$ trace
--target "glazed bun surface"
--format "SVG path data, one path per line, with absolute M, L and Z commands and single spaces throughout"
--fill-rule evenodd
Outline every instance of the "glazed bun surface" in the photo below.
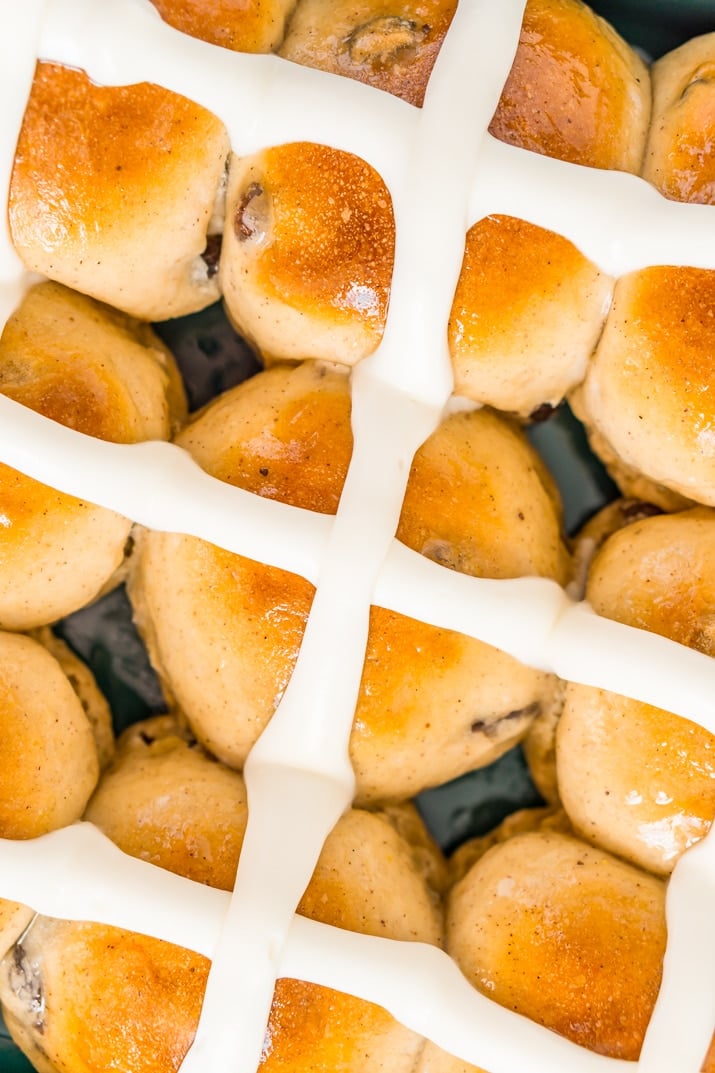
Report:
M 611 297 L 613 280 L 584 258 L 569 241 L 551 232 L 511 217 L 487 216 L 467 232 L 464 258 L 449 322 L 449 341 L 457 394 L 527 418 L 544 407 L 556 407 L 574 385 L 581 381 L 603 325 Z
M 394 226 L 390 195 L 377 173 L 359 158 L 327 147 L 303 143 L 295 143 L 265 150 L 254 156 L 231 158 L 220 275 L 228 315 L 245 337 L 252 341 L 264 358 L 298 359 L 313 358 L 352 364 L 374 351 L 384 331 L 394 255 Z
M 244 52 L 260 53 L 273 51 L 284 38 L 286 22 L 296 5 L 296 0 L 262 0 L 258 3 L 253 3 L 248 0 L 151 0 L 163 19 L 176 28 L 192 36 L 226 48 Z
M 226 890 L 233 890 L 237 864 L 247 820 L 247 806 L 245 786 L 240 775 L 210 759 L 177 719 L 167 715 L 145 720 L 128 728 L 118 740 L 115 760 L 104 774 L 85 812 L 84 818 L 98 827 L 124 852 L 196 881 Z
M 712 204 L 715 199 L 715 153 L 713 149 L 713 132 L 715 128 L 715 97 L 712 80 L 715 69 L 715 33 L 695 38 L 661 58 L 652 66 L 653 98 L 653 114 L 644 162 L 643 176 L 669 198 L 676 200 Z
M 577 408 L 591 430 L 606 441 L 613 475 L 629 495 L 633 471 L 683 497 L 711 506 L 715 505 L 715 371 L 711 356 L 715 342 L 712 308 L 715 300 L 715 272 L 689 268 L 655 267 L 622 277 L 616 285 L 613 305 L 586 378 L 578 393 Z M 656 490 L 653 500 L 661 502 Z
M 526 6 L 520 39 L 513 66 L 489 130 L 500 140 L 556 158 L 593 167 L 639 172 L 650 118 L 650 82 L 646 65 L 612 28 L 579 0 L 529 0 Z
M 519 835 L 488 851 L 452 891 L 448 908 L 448 949 L 474 986 L 496 1001 L 598 1053 L 636 1061 L 659 988 L 666 940 L 664 885 L 661 881 L 573 838 L 559 833 L 544 832 Z
M 362 81 L 401 98 L 416 106 L 421 106 L 431 71 L 456 7 L 456 0 L 429 0 L 396 5 L 388 0 L 362 0 L 357 4 L 351 0 L 301 0 L 290 23 L 289 29 L 278 53 L 292 61 Z
M 167 319 L 201 309 L 220 298 L 214 266 L 201 257 L 207 246 L 207 234 L 221 189 L 229 150 L 228 137 L 221 123 L 202 108 L 161 88 L 146 84 L 122 87 L 99 87 L 77 70 L 42 63 L 38 66 L 18 143 L 9 193 L 9 218 L 14 246 L 28 268 L 145 320 Z

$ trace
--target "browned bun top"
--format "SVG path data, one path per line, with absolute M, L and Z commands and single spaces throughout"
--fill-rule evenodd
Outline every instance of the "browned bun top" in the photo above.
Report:
M 519 835 L 487 852 L 453 890 L 448 908 L 448 949 L 474 986 L 497 1002 L 598 1053 L 627 1060 L 637 1060 L 659 988 L 666 940 L 664 883 L 565 834 L 544 832 Z
M 151 0 L 163 19 L 171 25 L 189 35 L 232 50 L 254 53 L 271 52 L 283 39 L 286 20 L 295 6 L 296 0 L 261 0 L 257 3 L 253 0 Z
M 92 730 L 79 698 L 59 664 L 41 644 L 24 635 L 0 633 L 0 737 L 3 743 L 0 770 L 0 837 L 15 839 L 35 838 L 79 819 L 99 777 L 98 754 Z
M 353 78 L 398 96 L 414 105 L 421 106 L 431 71 L 456 7 L 456 0 L 428 0 L 396 4 L 391 0 L 360 0 L 359 4 L 347 0 L 300 0 L 278 54 L 301 64 Z
M 0 339 L 0 392 L 50 418 L 88 435 L 118 442 L 133 442 L 149 439 L 167 439 L 185 408 L 185 399 L 170 355 L 149 327 L 52 282 L 33 286 L 6 325 Z M 12 629 L 27 629 L 50 623 L 90 602 L 112 583 L 123 559 L 131 524 L 127 519 L 52 489 L 0 463 L 3 523 L 0 527 L 0 553 L 4 568 L 0 575 L 0 626 Z
M 587 599 L 598 613 L 635 627 L 659 634 L 715 657 L 715 512 L 701 507 L 671 515 L 664 514 L 637 517 L 607 540 L 591 566 L 586 594 Z
M 227 135 L 220 121 L 194 103 L 151 84 L 104 88 L 94 84 L 79 70 L 39 63 L 18 141 L 10 188 L 9 213 L 13 243 L 28 268 L 146 319 L 159 319 L 199 309 L 218 298 L 217 282 L 202 259 L 208 226 L 223 177 L 228 150 Z
M 175 873 L 224 890 L 232 890 L 247 819 L 246 788 L 240 775 L 209 758 L 190 733 L 172 716 L 159 716 L 129 727 L 118 741 L 115 760 L 103 775 L 83 817 L 95 824 L 127 854 L 149 861 Z
M 715 343 L 715 324 L 711 313 L 715 302 L 715 272 L 685 267 L 654 267 L 622 277 L 616 285 L 613 305 L 579 397 L 585 419 L 608 443 L 621 462 L 680 495 L 711 506 L 715 503 L 715 364 L 711 359 Z
M 674 200 L 712 204 L 715 200 L 715 155 L 713 137 L 715 130 L 715 94 L 712 89 L 715 72 L 715 33 L 693 39 L 663 57 L 652 66 L 653 96 L 653 114 L 644 161 L 643 175 L 666 196 Z
M 562 801 L 575 827 L 584 837 L 656 873 L 669 874 L 683 852 L 706 835 L 715 816 L 715 736 L 702 726 L 662 710 L 605 691 L 569 684 L 557 737 L 557 772 Z M 598 614 L 657 633 L 715 657 L 715 511 L 698 508 L 678 514 L 647 517 L 620 529 L 603 543 L 590 568 L 586 597 Z
M 390 195 L 377 173 L 358 157 L 320 145 L 296 143 L 269 149 L 252 157 L 232 158 L 226 208 L 226 221 L 221 260 L 221 282 L 229 314 L 244 335 L 268 356 L 338 360 L 351 364 L 374 350 L 382 335 L 387 310 L 394 252 L 394 225 Z
M 527 417 L 544 406 L 557 406 L 570 388 L 581 380 L 603 324 L 613 281 L 602 273 L 567 240 L 554 233 L 511 217 L 487 216 L 467 232 L 464 258 L 449 321 L 449 340 L 457 394 Z
M 588 166 L 637 172 L 640 167 L 650 113 L 650 87 L 647 67 L 608 24 L 578 0 L 528 0 L 514 63 L 489 130 L 500 140 L 553 157 Z

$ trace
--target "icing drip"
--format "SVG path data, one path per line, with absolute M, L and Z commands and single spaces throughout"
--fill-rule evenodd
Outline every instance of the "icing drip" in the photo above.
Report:
M 690 849 L 681 859 L 676 868 L 677 880 L 669 884 L 666 904 L 668 939 L 662 983 L 654 1013 L 644 1043 L 638 1065 L 639 1073 L 671 1073 L 676 1069 L 700 1070 L 713 1034 L 713 1012 L 715 1008 L 715 918 L 712 911 L 713 890 L 715 886 L 715 839 L 711 830 L 707 838 Z
M 531 1070 L 617 1070 L 627 1065 L 586 1052 L 477 995 L 446 956 L 435 949 L 338 932 L 292 916 L 325 836 L 353 793 L 346 743 L 361 671 L 370 601 L 488 640 L 528 663 L 666 707 L 715 729 L 713 660 L 664 640 L 603 620 L 542 579 L 491 582 L 460 576 L 420 558 L 393 540 L 412 454 L 436 424 L 452 390 L 445 329 L 467 228 L 488 212 L 516 215 L 566 235 L 605 270 L 616 274 L 652 263 L 714 264 L 705 207 L 666 202 L 638 178 L 563 164 L 500 144 L 485 133 L 516 47 L 524 0 L 464 0 L 440 53 L 421 112 L 372 88 L 267 56 L 239 56 L 184 36 L 162 22 L 148 0 L 32 0 L 0 15 L 4 109 L 0 135 L 0 163 L 8 176 L 36 56 L 81 67 L 102 83 L 156 82 L 194 99 L 222 119 L 239 154 L 298 139 L 358 153 L 382 175 L 392 194 L 397 229 L 396 260 L 388 322 L 382 344 L 353 374 L 354 457 L 335 520 L 262 500 L 211 479 L 177 448 L 162 444 L 122 446 L 87 440 L 0 397 L 0 458 L 36 478 L 156 528 L 188 533 L 307 576 L 318 586 L 296 670 L 277 713 L 246 764 L 251 816 L 233 899 L 124 856 L 87 824 L 29 843 L 0 842 L 1 894 L 51 914 L 113 923 L 190 945 L 215 958 L 197 1043 L 184 1068 L 255 1066 L 276 974 L 289 973 L 379 1002 L 410 1026 L 491 1073 L 515 1073 L 528 1053 Z M 711 1033 L 714 1001 L 713 926 L 706 912 L 715 880 L 715 840 L 711 834 L 676 867 L 668 898 L 670 940 L 661 995 L 645 1043 L 640 1069 L 696 1073 Z M 26 285 L 9 240 L 7 221 L 0 250 L 0 316 L 6 321 Z M 238 949 L 256 974 L 241 985 L 228 970 Z M 673 1019 L 688 1027 L 689 1045 L 674 1052 Z M 681 980 L 696 968 L 697 998 L 686 993 Z M 229 1030 L 238 1009 L 238 1046 Z

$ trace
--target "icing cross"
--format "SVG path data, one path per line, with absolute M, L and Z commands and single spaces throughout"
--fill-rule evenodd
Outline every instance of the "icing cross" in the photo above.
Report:
M 438 422 L 452 388 L 445 328 L 468 225 L 492 211 L 519 216 L 566 235 L 605 270 L 617 274 L 646 264 L 677 262 L 713 267 L 712 209 L 666 202 L 638 178 L 567 165 L 502 145 L 485 133 L 516 48 L 524 0 L 466 0 L 460 6 L 434 69 L 422 111 L 366 86 L 268 56 L 239 56 L 184 36 L 162 23 L 148 0 L 28 0 L 19 13 L 0 12 L 7 114 L 0 138 L 0 165 L 9 169 L 36 56 L 81 67 L 105 84 L 153 81 L 195 100 L 223 119 L 235 150 L 243 154 L 286 141 L 315 141 L 360 155 L 380 173 L 392 193 L 396 225 L 396 259 L 388 321 L 382 344 L 353 374 L 354 454 L 338 514 L 328 519 L 253 497 L 210 479 L 176 448 L 163 444 L 121 446 L 93 441 L 89 452 L 84 438 L 0 397 L 0 459 L 32 476 L 157 529 L 192 533 L 228 548 L 303 574 L 318 586 L 303 645 L 287 695 L 246 765 L 250 814 L 235 896 L 192 893 L 207 904 L 201 924 L 224 918 L 227 930 L 215 956 L 199 1032 L 184 1069 L 253 1069 L 257 1062 L 275 978 L 281 971 L 323 980 L 381 1002 L 409 1023 L 426 1000 L 417 1028 L 445 1047 L 497 1073 L 515 1073 L 528 1055 L 531 1068 L 587 1070 L 625 1065 L 586 1052 L 470 993 L 438 951 L 402 950 L 402 944 L 340 933 L 294 918 L 293 913 L 330 826 L 352 798 L 352 777 L 346 753 L 371 601 L 497 644 L 527 663 L 666 707 L 715 729 L 715 662 L 663 639 L 598 618 L 547 581 L 490 582 L 456 575 L 400 547 L 393 538 L 412 454 Z M 640 1067 L 656 1073 L 664 1024 L 674 1009 L 671 966 L 683 959 L 699 966 L 698 985 L 706 998 L 696 1017 L 697 1047 L 711 1029 L 715 975 L 700 952 L 715 947 L 712 925 L 706 942 L 689 932 L 666 961 L 662 999 L 651 1024 Z M 171 881 L 118 854 L 119 870 L 157 927 L 153 893 Z M 446 180 L 450 187 L 437 250 L 420 244 L 421 205 Z M 2 318 L 16 306 L 23 282 L 8 240 L 0 244 Z M 699 868 L 676 868 L 669 903 L 691 905 L 702 887 Z M 266 839 L 292 850 L 279 878 L 263 871 Z M 256 972 L 243 992 L 230 972 L 238 939 Z M 0 856 L 16 852 L 4 896 L 24 870 L 18 845 L 5 843 Z M 107 896 L 88 917 L 114 923 L 117 908 Z M 80 827 L 50 836 L 61 853 L 75 846 Z M 712 836 L 699 846 L 698 862 L 715 856 Z M 357 522 L 368 537 L 353 563 Z M 266 884 L 282 888 L 266 905 Z M 426 958 L 425 977 L 410 960 Z M 412 982 L 410 1004 L 398 998 Z M 338 973 L 335 950 L 346 952 Z M 78 905 L 73 892 L 65 916 Z M 439 989 L 450 995 L 447 1011 Z

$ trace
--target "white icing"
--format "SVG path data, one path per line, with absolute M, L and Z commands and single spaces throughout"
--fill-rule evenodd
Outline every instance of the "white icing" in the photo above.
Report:
M 711 209 L 666 202 L 637 178 L 566 165 L 501 145 L 485 133 L 516 46 L 524 0 L 464 0 L 441 52 L 421 111 L 357 83 L 263 56 L 238 56 L 183 36 L 162 23 L 149 1 L 35 0 L 1 14 L 4 108 L 0 137 L 0 165 L 9 171 L 35 55 L 85 68 L 96 80 L 116 84 L 149 79 L 190 97 L 223 118 L 237 153 L 306 139 L 357 153 L 378 170 L 391 190 L 397 227 L 395 271 L 386 333 L 378 352 L 353 372 L 354 455 L 337 516 L 329 519 L 258 499 L 208 478 L 178 449 L 165 445 L 116 446 L 82 438 L 0 397 L 0 455 L 5 462 L 63 490 L 114 509 L 153 528 L 187 532 L 302 574 L 318 585 L 298 663 L 283 702 L 246 766 L 251 815 L 233 899 L 122 856 L 83 824 L 35 843 L 0 843 L 1 894 L 63 916 L 104 920 L 186 943 L 215 956 L 199 1033 L 184 1069 L 255 1068 L 276 974 L 286 971 L 379 1001 L 415 1029 L 492 1073 L 516 1073 L 526 1060 L 533 1071 L 619 1069 L 626 1065 L 585 1052 L 477 996 L 440 951 L 338 932 L 294 918 L 293 912 L 327 832 L 352 796 L 347 740 L 359 682 L 371 600 L 490 641 L 536 666 L 664 706 L 713 728 L 713 660 L 598 617 L 547 581 L 486 582 L 453 574 L 398 546 L 393 539 L 412 454 L 436 424 L 451 391 L 446 325 L 468 225 L 487 213 L 508 212 L 565 234 L 602 267 L 615 274 L 651 263 L 713 264 Z M 646 1039 L 641 1068 L 696 1073 L 713 1024 L 713 925 L 702 920 L 713 885 L 715 840 L 710 836 L 677 866 L 669 893 L 670 937 L 663 990 Z M 7 235 L 0 245 L 0 314 L 5 320 L 25 286 Z M 693 1046 L 674 1055 L 667 1023 L 687 1010 Z M 682 986 L 683 966 L 696 970 L 705 997 L 695 1004 Z M 230 972 L 234 963 L 250 963 L 253 974 Z
M 655 1009 L 638 1064 L 639 1073 L 670 1073 L 677 1069 L 700 1070 L 713 1035 L 713 1019 L 715 1015 L 715 915 L 712 910 L 715 881 L 715 839 L 711 831 L 706 839 L 694 846 L 682 857 L 677 866 L 677 881 L 670 883 L 667 896 L 668 944 L 664 961 L 663 980 Z

